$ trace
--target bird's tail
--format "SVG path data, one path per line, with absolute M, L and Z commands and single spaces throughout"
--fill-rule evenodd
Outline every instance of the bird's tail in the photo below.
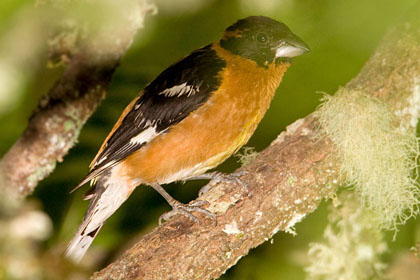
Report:
M 66 257 L 75 263 L 79 263 L 82 258 L 105 222 L 122 204 L 129 196 L 134 189 L 129 184 L 125 184 L 120 180 L 112 180 L 112 172 L 107 172 L 99 178 L 94 188 L 90 193 L 86 195 L 85 199 L 91 199 L 87 212 L 77 232 L 67 247 L 65 254 Z

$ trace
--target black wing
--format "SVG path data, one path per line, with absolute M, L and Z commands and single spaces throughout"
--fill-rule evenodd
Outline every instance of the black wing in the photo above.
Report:
M 90 173 L 81 184 L 90 180 L 136 151 L 156 136 L 167 131 L 173 125 L 178 123 L 207 101 L 211 95 L 221 84 L 221 79 L 219 72 L 226 66 L 224 62 L 209 45 L 194 52 L 172 65 L 163 72 L 145 88 L 141 96 L 123 119 L 120 125 L 109 138 L 104 147 L 97 157 Z

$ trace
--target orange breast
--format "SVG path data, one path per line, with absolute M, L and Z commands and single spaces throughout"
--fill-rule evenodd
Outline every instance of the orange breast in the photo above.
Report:
M 257 67 L 253 61 L 229 54 L 223 49 L 217 45 L 213 47 L 221 57 L 226 60 L 226 67 L 222 73 L 222 82 L 219 88 L 206 103 L 168 131 L 168 133 L 158 136 L 145 146 L 134 153 L 121 163 L 126 176 L 144 183 L 167 183 L 199 175 L 221 163 L 248 141 L 267 110 L 277 87 L 289 64 L 269 65 L 268 69 Z

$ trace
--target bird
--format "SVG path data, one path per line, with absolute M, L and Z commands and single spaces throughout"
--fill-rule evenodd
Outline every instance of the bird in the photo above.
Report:
M 216 172 L 207 172 L 217 166 L 236 152 L 248 141 L 265 114 L 281 81 L 293 58 L 309 51 L 308 45 L 296 35 L 283 23 L 265 16 L 250 16 L 238 20 L 225 30 L 220 40 L 198 49 L 171 65 L 146 86 L 131 102 L 124 110 L 107 137 L 90 165 L 90 172 L 74 190 L 91 181 L 91 187 L 84 197 L 91 201 L 82 222 L 66 250 L 65 256 L 76 263 L 80 261 L 105 222 L 127 199 L 137 186 L 142 185 L 150 186 L 162 195 L 172 207 L 171 211 L 161 216 L 165 221 L 174 215 L 180 214 L 198 222 L 193 212 L 200 212 L 214 219 L 214 214 L 203 208 L 203 200 L 193 204 L 184 204 L 176 200 L 166 192 L 162 185 L 177 181 L 184 181 L 196 179 L 230 179 L 229 175 Z

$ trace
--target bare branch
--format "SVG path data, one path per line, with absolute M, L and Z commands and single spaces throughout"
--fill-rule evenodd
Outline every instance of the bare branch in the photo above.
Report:
M 114 71 L 123 55 L 130 46 L 136 32 L 142 25 L 144 15 L 149 11 L 151 6 L 143 1 L 128 0 L 118 4 L 117 12 L 112 15 L 118 20 L 117 24 L 109 19 L 105 27 L 100 30 L 95 30 L 77 46 L 70 50 L 66 67 L 61 76 L 52 88 L 41 100 L 31 118 L 25 131 L 12 147 L 4 156 L 1 163 L 1 171 L 2 183 L 1 188 L 18 197 L 23 197 L 31 193 L 38 183 L 53 171 L 58 160 L 59 163 L 75 143 L 84 124 L 95 110 L 104 97 Z
M 227 184 L 219 184 L 200 198 L 209 202 L 208 209 L 219 215 L 217 227 L 203 216 L 201 225 L 194 225 L 183 217 L 176 217 L 145 236 L 134 246 L 128 250 L 117 260 L 104 269 L 94 274 L 93 279 L 212 279 L 217 278 L 255 247 L 272 237 L 278 230 L 293 231 L 292 226 L 317 208 L 319 202 L 333 192 L 339 181 L 339 162 L 334 156 L 333 144 L 327 139 L 320 138 L 316 120 L 310 115 L 295 122 L 252 162 L 241 169 L 250 172 L 241 179 L 250 186 L 252 196 L 248 197 L 242 193 L 239 187 Z M 409 128 L 417 124 L 420 105 L 420 25 L 407 22 L 396 27 L 390 32 L 357 77 L 348 84 L 348 88 L 357 88 L 373 95 L 388 103 L 394 112 L 402 127 Z

